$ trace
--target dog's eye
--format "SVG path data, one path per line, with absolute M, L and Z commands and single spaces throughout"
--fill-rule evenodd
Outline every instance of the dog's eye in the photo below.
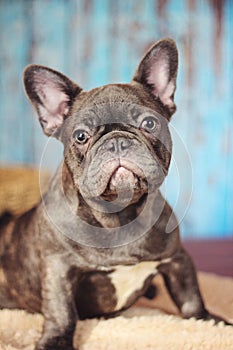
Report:
M 76 141 L 81 144 L 87 143 L 85 142 L 88 140 L 89 136 L 87 132 L 83 130 L 76 130 L 75 132 L 74 130 L 73 137 L 75 140 Z
M 142 122 L 140 127 L 143 129 L 144 129 L 150 132 L 150 131 L 154 131 L 158 126 L 158 122 L 157 121 L 154 117 L 150 116 L 149 116 L 145 118 L 144 118 Z

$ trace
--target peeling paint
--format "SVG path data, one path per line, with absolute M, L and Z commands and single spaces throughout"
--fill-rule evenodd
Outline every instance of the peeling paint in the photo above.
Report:
M 218 76 L 221 72 L 222 60 L 222 43 L 223 23 L 223 14 L 225 2 L 225 0 L 209 0 L 211 6 L 214 14 L 214 29 L 215 27 L 214 38 L 213 47 L 214 55 L 213 53 L 214 59 L 214 64 L 215 72 Z
M 157 7 L 156 5 L 159 21 L 158 25 L 159 29 L 159 35 L 162 37 L 166 36 L 167 30 L 165 23 L 167 23 L 167 6 L 169 1 L 167 0 L 158 0 L 157 2 L 156 0 Z
M 160 18 L 164 19 L 164 18 L 166 15 L 166 7 L 168 3 L 168 0 L 158 0 L 157 2 L 156 0 L 157 9 L 159 17 Z
M 43 136 L 33 111 L 24 95 L 21 80 L 23 68 L 30 63 L 46 64 L 65 73 L 83 87 L 87 89 L 110 82 L 126 82 L 130 80 L 143 53 L 159 38 L 169 36 L 176 40 L 179 50 L 178 88 L 175 97 L 178 109 L 172 120 L 188 148 L 191 158 L 194 176 L 194 191 L 189 211 L 182 223 L 182 230 L 186 236 L 192 232 L 199 237 L 220 236 L 230 236 L 233 231 L 233 187 L 232 183 L 233 165 L 233 124 L 232 115 L 233 107 L 232 84 L 233 79 L 232 62 L 233 43 L 232 32 L 233 4 L 232 0 L 189 0 L 185 1 L 171 0 L 61 0 L 34 0 L 29 4 L 24 0 L 12 1 L 0 0 L 0 71 L 1 75 L 0 94 L 0 163 L 39 165 L 43 149 L 47 139 Z M 172 178 L 167 183 L 168 200 L 173 204 L 177 197 L 174 188 L 174 182 Z M 48 165 L 52 171 L 57 164 L 58 153 L 55 145 L 51 152 L 52 156 Z M 187 191 L 184 195 L 184 200 L 189 198 L 189 181 L 181 184 Z M 185 164 L 181 170 L 185 172 Z

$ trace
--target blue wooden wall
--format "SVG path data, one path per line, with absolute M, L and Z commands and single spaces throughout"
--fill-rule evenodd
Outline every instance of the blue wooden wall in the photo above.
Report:
M 25 97 L 21 79 L 23 68 L 30 63 L 38 63 L 50 66 L 68 75 L 86 89 L 111 82 L 128 82 L 145 50 L 159 38 L 169 36 L 175 39 L 179 49 L 180 61 L 176 101 L 179 109 L 174 116 L 171 125 L 174 136 L 174 157 L 170 174 L 164 190 L 182 222 L 182 232 L 185 237 L 229 237 L 233 232 L 233 74 L 232 66 L 233 48 L 232 32 L 233 4 L 232 0 L 54 0 L 0 0 L 0 165 L 11 164 L 25 164 L 39 166 L 46 139 L 42 134 L 34 113 Z M 50 144 L 42 163 L 43 167 L 54 169 L 61 156 L 61 146 L 55 141 Z

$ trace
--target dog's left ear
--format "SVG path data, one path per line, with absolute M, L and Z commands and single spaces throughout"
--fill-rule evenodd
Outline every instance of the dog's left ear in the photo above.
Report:
M 62 125 L 64 121 L 69 115 L 70 109 L 76 97 L 82 90 L 79 86 L 74 83 L 68 78 L 59 72 L 44 66 L 36 65 L 29 65 L 24 72 L 24 84 L 26 92 L 32 104 L 36 110 L 43 130 L 46 135 L 51 135 Z
M 170 117 L 175 111 L 176 107 L 174 101 L 174 95 L 176 87 L 176 80 L 178 64 L 178 53 L 177 48 L 175 42 L 171 39 L 164 39 L 159 41 L 154 45 L 148 51 L 143 58 L 133 78 L 133 80 L 140 83 L 153 94 L 155 98 L 159 98 L 162 103 L 168 110 Z

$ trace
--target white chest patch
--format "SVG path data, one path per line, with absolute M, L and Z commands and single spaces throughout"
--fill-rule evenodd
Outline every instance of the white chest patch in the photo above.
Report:
M 138 264 L 131 266 L 125 266 L 119 265 L 114 267 L 115 271 L 109 274 L 108 278 L 109 277 L 116 290 L 117 302 L 115 309 L 115 311 L 120 310 L 126 303 L 128 299 L 135 291 L 140 290 L 143 286 L 146 279 L 151 275 L 155 275 L 157 272 L 156 267 L 161 264 L 161 261 L 152 261 L 154 262 L 148 261 L 150 262 L 142 262 Z

